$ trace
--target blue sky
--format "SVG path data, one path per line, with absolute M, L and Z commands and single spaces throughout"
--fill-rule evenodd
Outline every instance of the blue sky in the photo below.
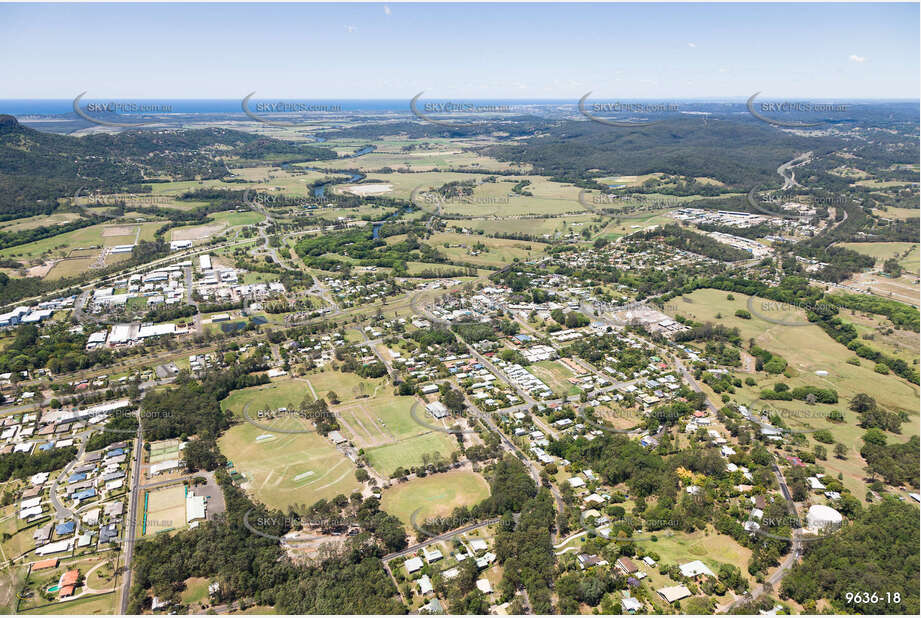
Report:
M 0 52 L 4 65 L 0 98 L 71 98 L 86 90 L 91 98 L 239 98 L 255 90 L 261 98 L 322 99 L 403 99 L 425 90 L 427 98 L 578 98 L 590 90 L 594 97 L 650 98 L 747 97 L 759 90 L 767 97 L 858 98 L 919 98 L 919 4 L 407 4 L 391 3 L 330 5 L 162 4 L 158 5 L 76 4 L 0 5 Z

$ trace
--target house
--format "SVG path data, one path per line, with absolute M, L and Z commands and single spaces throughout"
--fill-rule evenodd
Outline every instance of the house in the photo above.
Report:
M 571 477 L 568 481 L 569 485 L 574 489 L 586 486 L 584 480 L 579 477 Z
M 577 559 L 581 569 L 590 568 L 596 566 L 602 566 L 608 564 L 605 560 L 597 555 L 581 553 L 577 557 Z
M 431 548 L 427 547 L 423 549 L 423 554 L 427 563 L 432 563 L 442 559 L 443 555 L 439 549 L 434 547 Z
M 625 557 L 620 557 L 616 562 L 617 567 L 626 575 L 634 574 L 638 569 L 638 568 L 629 558 Z
M 634 614 L 643 608 L 643 603 L 637 599 L 633 597 L 629 596 L 624 596 L 621 603 L 622 612 L 626 614 Z
M 404 563 L 407 573 L 411 574 L 422 569 L 424 564 L 421 558 L 417 557 L 414 557 L 409 559 Z
M 673 603 L 680 600 L 692 596 L 690 591 L 686 586 L 680 585 L 678 586 L 674 586 L 662 588 L 657 590 L 658 594 L 669 603 Z
M 493 590 L 489 581 L 489 580 L 484 578 L 484 579 L 477 580 L 476 585 L 481 592 L 485 594 L 489 594 L 493 592 Z
M 433 588 L 432 583 L 428 575 L 423 575 L 418 581 L 419 586 L 420 590 L 420 594 L 425 595 L 429 593 L 433 592 Z
M 715 577 L 715 575 L 701 560 L 695 560 L 693 561 L 679 566 L 681 573 L 684 577 L 693 578 L 703 574 L 711 577 Z
M 471 539 L 469 542 L 470 547 L 473 552 L 476 553 L 483 551 L 484 553 L 488 548 L 488 544 L 484 540 L 476 538 L 478 539 Z

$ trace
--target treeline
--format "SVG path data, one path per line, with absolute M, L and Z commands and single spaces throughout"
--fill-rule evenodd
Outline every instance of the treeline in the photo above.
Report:
M 780 589 L 782 598 L 791 598 L 804 606 L 807 613 L 817 613 L 816 603 L 818 599 L 827 599 L 834 613 L 919 615 L 919 518 L 916 506 L 887 497 L 880 503 L 869 506 L 841 531 L 827 538 L 805 544 L 805 554 L 802 561 L 796 564 L 783 579 Z M 864 603 L 863 592 L 876 595 L 876 602 Z
M 0 249 L 4 249 L 59 235 L 108 221 L 107 217 L 92 216 L 88 217 L 81 217 L 73 221 L 51 226 L 42 226 L 14 231 L 0 231 Z
M 867 294 L 836 294 L 826 295 L 824 299 L 838 306 L 854 310 L 887 316 L 898 328 L 912 330 L 918 333 L 921 325 L 921 313 L 918 308 L 893 300 Z
M 56 374 L 89 368 L 98 365 L 107 365 L 114 361 L 110 351 L 104 349 L 85 351 L 87 335 L 71 332 L 65 324 L 53 324 L 40 331 L 36 324 L 24 324 L 16 328 L 13 339 L 0 354 L 0 372 L 15 372 L 46 367 Z
M 41 472 L 50 472 L 62 468 L 76 457 L 77 451 L 76 445 L 71 447 L 55 448 L 30 454 L 19 452 L 0 455 L 0 482 L 5 482 L 13 478 L 18 479 L 23 479 Z
M 59 198 L 72 196 L 78 191 L 90 193 L 96 190 L 115 191 L 131 191 L 150 177 L 169 177 L 174 179 L 217 178 L 229 174 L 223 161 L 214 157 L 204 149 L 220 145 L 236 146 L 264 138 L 244 132 L 213 128 L 197 130 L 130 130 L 115 134 L 97 133 L 78 138 L 42 132 L 20 125 L 13 116 L 0 115 L 0 218 L 10 219 L 52 213 L 58 206 Z

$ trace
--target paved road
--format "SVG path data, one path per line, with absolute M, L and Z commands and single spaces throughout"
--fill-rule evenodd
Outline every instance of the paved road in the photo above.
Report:
M 448 540 L 458 535 L 490 525 L 493 525 L 499 522 L 501 518 L 497 517 L 482 522 L 470 524 L 463 527 L 434 536 L 423 542 L 408 547 L 400 551 L 391 553 L 384 556 L 382 560 L 387 562 L 396 558 L 414 553 L 428 545 L 440 541 Z
M 140 489 L 141 466 L 143 449 L 143 432 L 139 417 L 139 424 L 134 451 L 133 474 L 131 485 L 132 486 L 125 525 L 123 548 L 124 548 L 124 574 L 119 613 L 126 614 L 131 590 L 132 564 L 136 532 L 136 514 Z

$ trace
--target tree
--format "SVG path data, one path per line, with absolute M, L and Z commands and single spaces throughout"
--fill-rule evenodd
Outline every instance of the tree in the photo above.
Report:
M 846 459 L 848 451 L 847 447 L 841 443 L 837 443 L 834 447 L 834 452 L 836 457 L 840 459 Z

